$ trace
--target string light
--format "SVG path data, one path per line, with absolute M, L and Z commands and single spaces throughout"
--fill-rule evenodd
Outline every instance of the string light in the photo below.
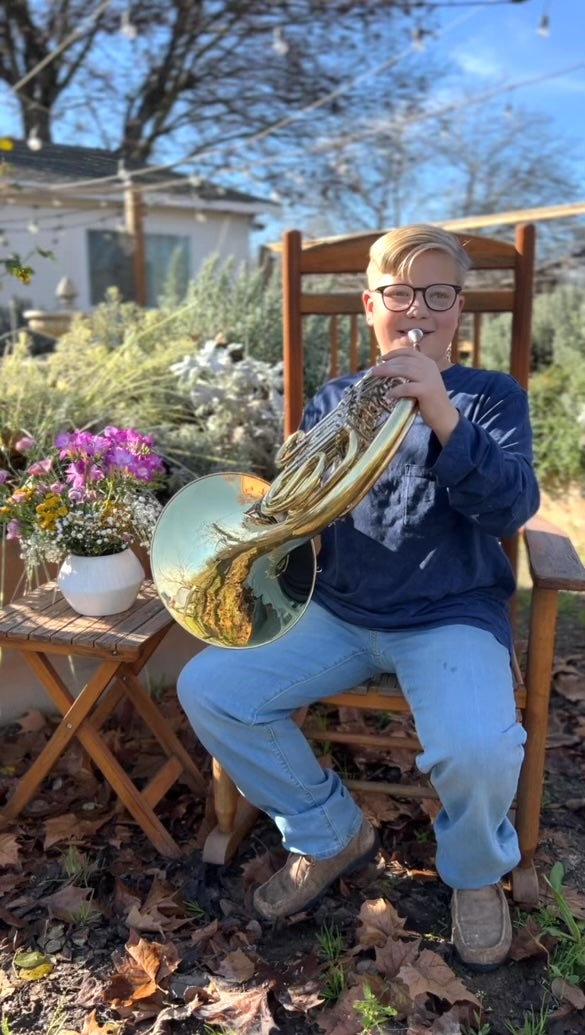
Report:
M 130 174 L 126 168 L 122 158 L 118 163 L 117 179 L 122 183 L 124 187 L 129 187 L 132 182 L 132 178 Z
M 131 41 L 134 41 L 138 35 L 138 31 L 136 26 L 131 19 L 131 12 L 129 8 L 125 8 L 121 16 L 120 33 L 126 38 Z
M 36 126 L 31 129 L 26 142 L 29 149 L 34 152 L 37 152 L 41 150 L 43 146 L 43 142 L 39 134 L 38 127 Z
M 412 46 L 415 51 L 420 52 L 424 51 L 425 47 L 425 31 L 422 27 L 418 26 L 413 29 L 411 34 Z
M 542 15 L 538 26 L 537 33 L 540 37 L 547 38 L 550 34 L 550 23 L 548 15 L 544 13 Z
M 272 48 L 275 52 L 277 54 L 282 57 L 286 56 L 289 50 L 289 46 L 285 38 L 282 27 L 276 26 L 273 31 L 273 37 Z
M 190 160 L 199 160 L 210 157 L 216 152 L 225 155 L 225 151 L 220 147 L 212 147 L 198 155 L 192 152 L 170 162 L 155 166 L 146 166 L 142 169 L 132 171 L 132 179 L 135 184 L 137 176 L 144 175 L 150 175 L 154 172 L 170 169 Z M 581 63 L 551 74 L 525 80 L 519 83 L 497 88 L 475 98 L 467 99 L 465 103 L 478 103 L 502 90 L 511 90 L 563 74 L 569 73 L 583 67 L 583 61 Z M 312 104 L 251 138 L 247 143 L 253 143 L 277 131 L 283 125 L 301 116 L 307 111 L 319 106 L 326 101 L 339 93 L 345 92 L 344 88 L 334 91 L 326 98 Z M 118 174 L 98 178 L 91 180 L 86 179 L 73 183 L 52 184 L 49 189 L 53 191 L 71 189 L 76 186 L 87 188 L 95 184 L 101 186 L 110 183 L 114 191 L 116 190 L 116 181 L 120 182 L 120 169 Z M 379 72 L 390 65 L 397 63 L 404 54 L 383 64 L 377 68 L 351 81 L 350 85 Z M 163 189 L 177 184 L 177 177 L 176 179 L 154 184 L 148 184 L 148 191 L 155 193 Z M 406 121 L 417 121 L 421 118 L 425 119 L 436 115 L 436 111 L 430 111 Z M 199 177 L 194 177 L 190 180 L 194 184 L 199 182 Z M 505 0 L 505 2 L 524 2 L 524 0 Z M 455 4 L 444 6 L 468 6 L 468 4 Z M 131 178 L 127 171 L 123 171 L 129 182 Z M 495 2 L 504 2 L 504 0 L 491 0 L 491 4 Z M 14 202 L 15 198 L 7 198 L 7 202 Z M 238 148 L 232 146 L 231 150 L 232 154 Z M 489 6 L 490 4 L 479 4 L 476 6 Z M 448 109 L 454 107 L 450 105 Z

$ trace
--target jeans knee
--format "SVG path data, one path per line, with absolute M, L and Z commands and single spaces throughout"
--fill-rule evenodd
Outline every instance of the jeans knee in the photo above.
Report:
M 183 709 L 194 726 L 198 726 L 205 722 L 205 717 L 213 715 L 217 710 L 222 697 L 218 666 L 212 663 L 212 659 L 204 657 L 208 651 L 204 651 L 191 659 L 183 668 L 179 674 L 177 681 L 177 696 Z
M 488 783 L 505 783 L 509 780 L 516 781 L 523 757 L 523 747 L 526 737 L 525 731 L 520 723 L 516 723 L 504 730 L 480 730 L 476 736 L 469 734 L 455 737 L 445 750 L 442 757 L 452 775 L 454 771 L 462 781 L 471 782 L 475 784 Z

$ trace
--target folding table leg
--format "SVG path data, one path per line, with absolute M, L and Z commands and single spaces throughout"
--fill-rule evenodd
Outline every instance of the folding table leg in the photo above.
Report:
M 58 675 L 52 664 L 44 654 L 22 651 L 22 655 L 38 677 L 63 716 L 59 725 L 39 755 L 31 765 L 25 775 L 20 779 L 12 796 L 2 810 L 2 815 L 8 818 L 14 818 L 22 811 L 33 797 L 38 788 L 77 733 L 78 728 L 95 702 L 99 699 L 105 688 L 121 666 L 121 661 L 104 662 L 75 700 Z
M 4 817 L 13 818 L 26 806 L 45 777 L 74 736 L 78 738 L 117 795 L 156 848 L 162 855 L 175 858 L 181 855 L 180 848 L 158 819 L 150 806 L 91 724 L 87 714 L 123 664 L 119 661 L 104 661 L 75 700 L 49 661 L 42 653 L 27 653 L 25 658 L 39 677 L 64 716 L 53 736 L 18 785 L 14 794 L 3 811 Z
M 181 764 L 185 779 L 194 791 L 204 797 L 206 793 L 206 783 L 201 773 L 189 754 L 172 729 L 154 702 L 129 666 L 124 666 L 119 677 L 125 686 L 127 695 L 131 701 L 135 709 L 168 756 L 177 758 Z

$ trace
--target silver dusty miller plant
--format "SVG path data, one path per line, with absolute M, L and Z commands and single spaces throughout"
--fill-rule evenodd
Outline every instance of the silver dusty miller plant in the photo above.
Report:
M 270 479 L 274 476 L 274 456 L 282 441 L 283 429 L 283 380 L 282 363 L 272 364 L 247 356 L 241 343 L 226 343 L 220 339 L 205 341 L 193 355 L 188 355 L 170 368 L 177 378 L 180 393 L 188 396 L 192 409 L 193 421 L 189 433 L 192 449 L 196 456 L 197 471 L 201 474 L 219 470 L 243 470 Z

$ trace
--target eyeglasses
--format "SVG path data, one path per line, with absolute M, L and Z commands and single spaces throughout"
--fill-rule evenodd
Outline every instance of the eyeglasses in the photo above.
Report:
M 417 292 L 421 293 L 428 309 L 435 311 L 446 311 L 451 309 L 462 289 L 461 286 L 449 284 L 434 284 L 424 287 L 415 287 L 405 284 L 393 284 L 378 287 L 373 289 L 380 294 L 384 305 L 387 310 L 394 312 L 406 311 L 413 304 Z

